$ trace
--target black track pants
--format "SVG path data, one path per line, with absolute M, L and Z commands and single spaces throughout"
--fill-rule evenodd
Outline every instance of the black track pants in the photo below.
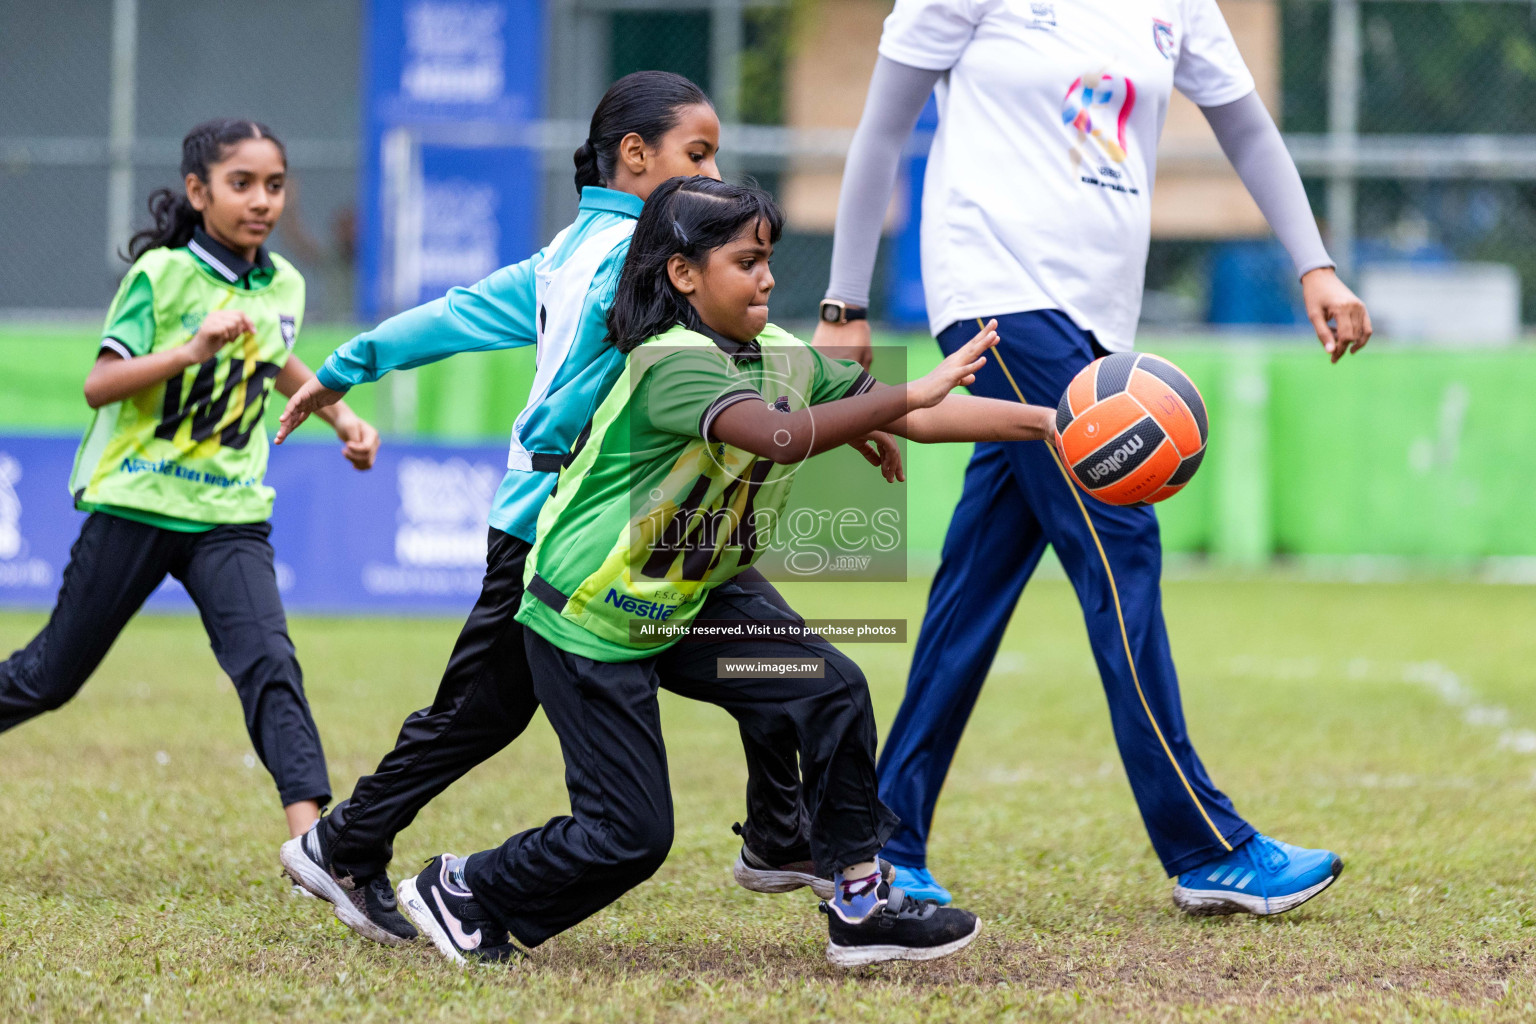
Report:
M 394 748 L 383 757 L 374 773 L 359 779 L 351 795 L 322 820 L 322 835 L 338 873 L 363 878 L 384 872 L 392 857 L 394 839 L 430 801 L 460 777 L 507 746 L 525 730 L 540 703 L 524 649 L 524 629 L 514 618 L 523 593 L 524 566 L 531 544 L 494 528 L 489 530 L 486 574 L 480 595 L 457 640 L 431 706 L 412 713 L 402 725 Z M 779 720 L 741 727 L 748 768 L 746 839 L 753 849 L 778 862 L 809 858 L 808 820 L 801 797 L 796 737 L 791 723 Z M 758 573 L 747 585 L 789 616 L 788 605 Z
M 202 533 L 177 532 L 97 512 L 86 519 L 66 567 L 56 605 L 46 626 L 28 645 L 0 665 L 0 733 L 69 701 L 96 669 L 124 627 L 168 573 L 183 583 L 198 608 L 215 656 L 231 680 L 243 706 L 246 726 L 257 754 L 274 779 L 283 805 L 305 800 L 329 802 L 330 792 L 323 750 L 306 698 L 277 585 L 268 523 L 223 525 Z
M 477 899 L 523 943 L 532 947 L 597 912 L 654 873 L 669 852 L 673 834 L 672 801 L 656 696 L 659 687 L 720 706 L 736 717 L 744 735 L 760 740 L 792 733 L 800 753 L 806 803 L 811 817 L 811 848 L 819 868 L 825 872 L 874 857 L 898 822 L 878 799 L 875 771 L 876 730 L 865 678 L 851 660 L 820 638 L 793 644 L 768 639 L 680 643 L 653 657 L 624 663 L 599 662 L 563 651 L 529 630 L 524 636 L 537 694 L 561 742 L 572 813 L 510 838 L 501 847 L 469 856 L 464 874 Z M 759 594 L 729 582 L 715 589 L 699 616 L 704 619 L 766 622 L 784 619 L 784 610 Z M 822 658 L 824 678 L 743 678 L 719 673 L 718 658 Z

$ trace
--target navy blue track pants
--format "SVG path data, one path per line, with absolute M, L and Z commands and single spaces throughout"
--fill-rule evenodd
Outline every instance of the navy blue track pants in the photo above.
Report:
M 1106 505 L 1074 488 L 1046 442 L 978 444 L 945 539 L 902 704 L 879 759 L 880 797 L 903 821 L 883 852 L 893 863 L 925 867 L 927 838 L 940 789 L 1016 602 L 1049 543 L 1077 592 L 1109 706 L 1114 735 L 1152 845 L 1170 876 L 1190 869 L 1244 842 L 1255 832 L 1209 779 L 1188 736 L 1160 603 L 1161 546 L 1157 518 L 1150 507 L 1123 508 Z M 1074 375 L 1104 350 L 1058 310 L 998 316 L 1000 344 L 969 390 L 985 397 L 1055 406 Z M 977 321 L 965 321 L 945 329 L 938 341 L 950 354 L 976 334 Z

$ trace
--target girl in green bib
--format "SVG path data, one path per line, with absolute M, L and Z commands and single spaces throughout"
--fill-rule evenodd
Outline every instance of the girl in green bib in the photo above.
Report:
M 69 486 L 78 508 L 89 513 L 70 555 L 55 608 L 42 633 L 0 665 L 0 733 L 69 701 L 90 676 L 126 624 L 168 573 L 183 584 L 200 611 L 215 656 L 234 684 L 256 752 L 275 779 L 291 835 L 307 830 L 331 796 L 323 750 L 305 696 L 276 581 L 269 521 L 274 493 L 263 481 L 269 455 L 263 413 L 272 388 L 289 396 L 313 376 L 292 351 L 304 315 L 305 281 L 291 264 L 264 246 L 285 205 L 286 150 L 263 124 L 225 118 L 196 126 L 183 140 L 181 167 L 185 192 L 157 189 L 148 203 L 156 224 L 130 241 L 131 266 L 109 310 L 98 356 L 85 382 L 85 396 L 95 415 L 78 451 Z M 340 402 L 320 413 L 344 443 L 343 454 L 359 471 L 372 467 L 379 441 L 375 430 Z
M 696 177 L 672 179 L 652 191 L 639 218 L 608 317 L 608 342 L 628 355 L 624 371 L 594 414 L 587 436 L 540 513 L 519 614 L 536 695 L 561 743 L 572 812 L 464 859 L 444 853 L 399 887 L 400 906 L 448 958 L 509 959 L 590 916 L 654 873 L 672 844 L 673 810 L 656 696 L 659 687 L 724 707 L 748 732 L 758 720 L 792 721 L 811 821 L 810 846 L 819 873 L 832 876 L 834 895 L 822 905 L 829 922 L 828 960 L 838 966 L 943 957 L 968 945 L 980 927 L 974 914 L 908 899 L 881 878 L 876 857 L 898 820 L 878 799 L 875 771 L 875 726 L 866 680 L 854 662 L 823 638 L 800 630 L 798 617 L 738 582 L 770 541 L 800 461 L 883 429 L 920 441 L 1040 440 L 1049 436 L 1055 410 L 949 393 L 971 382 L 997 337 L 990 324 L 927 376 L 899 387 L 883 387 L 855 363 L 830 359 L 768 322 L 769 260 L 783 220 L 771 197 L 751 187 Z

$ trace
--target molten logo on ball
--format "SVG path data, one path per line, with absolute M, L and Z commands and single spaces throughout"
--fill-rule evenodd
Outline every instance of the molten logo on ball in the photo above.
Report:
M 1117 353 L 1091 362 L 1072 381 L 1058 406 L 1055 443 L 1072 480 L 1088 493 L 1112 505 L 1142 505 L 1164 500 L 1181 490 L 1193 476 L 1203 457 L 1208 430 L 1205 406 L 1196 386 L 1174 364 L 1151 354 Z
M 1107 457 L 1087 470 L 1089 476 L 1092 481 L 1097 482 L 1127 463 L 1132 456 L 1144 448 L 1144 441 L 1140 436 L 1136 436 L 1113 452 Z

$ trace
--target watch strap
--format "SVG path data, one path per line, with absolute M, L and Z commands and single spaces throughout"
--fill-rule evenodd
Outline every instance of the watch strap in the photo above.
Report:
M 824 299 L 820 305 L 819 318 L 824 322 L 839 324 L 868 319 L 868 312 L 866 308 L 850 305 L 839 300 L 831 299 Z M 839 315 L 834 318 L 828 318 L 827 313 L 829 308 L 838 311 Z

